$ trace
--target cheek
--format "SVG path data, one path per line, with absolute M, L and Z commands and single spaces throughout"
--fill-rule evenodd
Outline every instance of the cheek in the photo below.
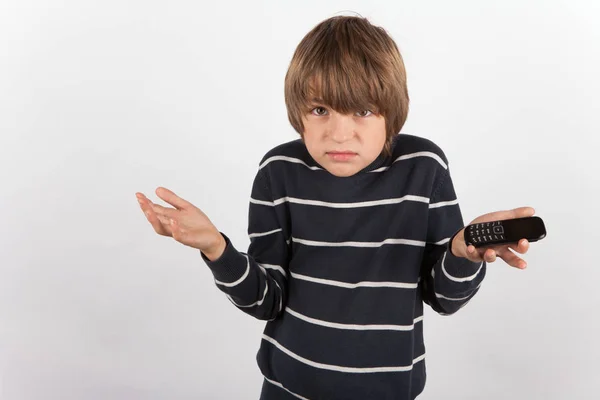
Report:
M 383 146 L 385 143 L 387 134 L 385 120 L 382 116 L 380 122 L 379 120 L 379 125 L 377 129 L 377 135 L 379 142 L 380 146 Z
M 308 138 L 305 138 L 304 142 L 307 149 L 311 155 L 312 157 L 316 159 L 321 157 L 324 148 L 321 141 L 318 140 L 313 137 L 309 136 Z
M 314 124 L 305 124 L 304 127 L 303 136 L 302 134 L 304 140 L 307 145 L 315 146 L 322 141 L 322 130 Z
M 376 120 L 378 121 L 373 121 L 370 125 L 365 127 L 362 137 L 365 142 L 368 142 L 369 147 L 376 147 L 381 146 L 385 143 L 386 137 L 385 123 L 382 121 Z
M 317 156 L 318 150 L 320 146 L 320 141 L 318 136 L 314 130 L 309 129 L 305 129 L 302 135 L 303 141 L 307 149 L 313 158 Z

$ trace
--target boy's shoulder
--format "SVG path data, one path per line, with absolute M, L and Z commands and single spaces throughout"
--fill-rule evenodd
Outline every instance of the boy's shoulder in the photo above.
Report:
M 439 161 L 443 161 L 443 164 L 448 165 L 448 159 L 441 146 L 436 143 L 432 140 L 421 136 L 404 133 L 399 133 L 394 139 L 392 150 L 392 157 L 395 159 L 402 156 L 406 156 L 423 153 L 439 157 Z
M 297 139 L 282 143 L 272 148 L 264 154 L 260 162 L 261 168 L 273 160 L 280 159 L 285 159 L 303 162 L 309 166 L 315 166 L 316 164 L 310 155 L 302 139 Z

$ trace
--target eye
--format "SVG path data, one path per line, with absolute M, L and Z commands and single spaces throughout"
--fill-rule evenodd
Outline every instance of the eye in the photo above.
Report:
M 311 110 L 311 113 L 315 115 L 320 116 L 326 115 L 327 111 L 324 107 L 316 107 Z
M 364 111 L 356 112 L 357 116 L 362 117 L 366 117 L 372 114 L 373 113 L 369 110 L 362 110 Z

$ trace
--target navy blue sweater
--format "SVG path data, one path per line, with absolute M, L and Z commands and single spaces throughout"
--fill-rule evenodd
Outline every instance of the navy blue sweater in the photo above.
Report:
M 381 155 L 369 166 L 351 177 L 335 177 L 315 162 L 300 139 L 283 144 L 269 151 L 262 159 L 253 185 L 249 209 L 249 236 L 251 241 L 247 253 L 238 251 L 224 234 L 227 244 L 223 255 L 213 262 L 201 255 L 213 274 L 218 287 L 236 307 L 255 318 L 267 320 L 257 356 L 258 365 L 264 377 L 261 399 L 273 400 L 286 399 L 414 399 L 424 388 L 426 377 L 423 320 L 424 303 L 440 314 L 452 314 L 465 305 L 477 292 L 486 272 L 486 265 L 455 256 L 448 249 L 451 239 L 464 225 L 445 154 L 434 142 L 414 135 L 400 134 L 394 138 L 392 156 Z

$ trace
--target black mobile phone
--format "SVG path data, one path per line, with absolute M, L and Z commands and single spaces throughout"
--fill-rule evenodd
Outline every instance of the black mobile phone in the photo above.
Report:
M 519 218 L 472 224 L 468 225 L 464 231 L 464 238 L 467 245 L 472 245 L 476 247 L 480 247 L 511 243 L 516 243 L 522 239 L 526 239 L 530 242 L 535 242 L 543 239 L 546 235 L 546 229 L 543 220 L 537 216 Z

